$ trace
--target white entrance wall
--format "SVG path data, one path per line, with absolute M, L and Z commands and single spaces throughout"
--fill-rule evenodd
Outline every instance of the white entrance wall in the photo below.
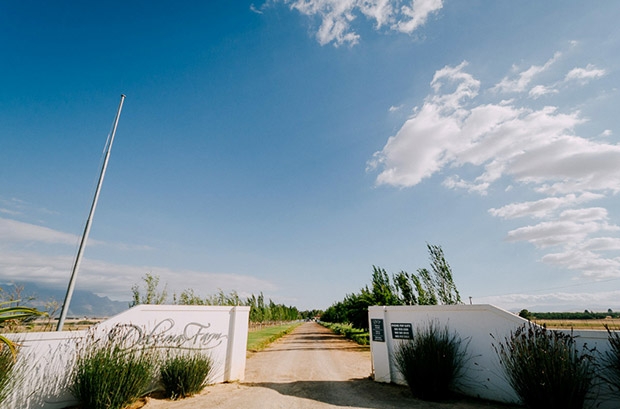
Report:
M 117 324 L 125 327 L 126 333 L 136 345 L 151 345 L 175 347 L 208 351 L 214 362 L 215 373 L 210 380 L 215 383 L 244 379 L 249 313 L 250 307 L 155 305 L 139 305 L 97 325 L 93 330 L 106 336 Z M 17 364 L 23 377 L 8 399 L 3 405 L 3 409 L 54 409 L 67 407 L 76 402 L 69 392 L 68 375 L 75 357 L 76 344 L 86 336 L 89 331 L 65 331 L 61 332 L 50 332 L 7 334 L 9 338 L 21 344 Z
M 467 346 L 468 358 L 465 367 L 463 379 L 458 387 L 464 394 L 488 400 L 511 403 L 517 403 L 519 399 L 504 377 L 498 358 L 493 346 L 505 341 L 509 334 L 527 321 L 519 316 L 490 305 L 440 305 L 436 306 L 369 306 L 370 341 L 374 381 L 407 385 L 394 365 L 393 358 L 395 344 L 408 337 L 411 332 L 415 333 L 416 329 L 427 327 L 431 322 L 439 324 L 439 328 L 448 327 L 450 333 L 456 332 Z M 608 335 L 606 331 L 587 331 L 573 330 L 579 349 L 585 342 L 589 348 L 595 347 L 599 354 L 609 350 Z M 599 409 L 614 409 L 620 407 L 618 398 L 597 390 Z

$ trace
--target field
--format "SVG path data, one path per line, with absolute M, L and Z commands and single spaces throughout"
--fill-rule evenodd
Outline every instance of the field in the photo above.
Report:
M 548 328 L 553 329 L 576 329 L 599 330 L 606 330 L 605 326 L 607 326 L 611 329 L 620 330 L 620 318 L 606 318 L 604 319 L 533 319 L 532 321 L 540 325 L 544 325 Z
M 281 337 L 291 332 L 291 331 L 302 323 L 296 321 L 295 323 L 291 323 L 275 326 L 266 327 L 260 330 L 250 331 L 248 334 L 247 350 L 251 352 L 256 352 L 263 349 L 272 342 Z

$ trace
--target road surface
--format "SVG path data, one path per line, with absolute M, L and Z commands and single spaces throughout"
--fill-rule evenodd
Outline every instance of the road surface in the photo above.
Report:
M 230 409 L 312 409 L 345 408 L 376 409 L 472 409 L 493 408 L 512 409 L 517 407 L 485 402 L 455 401 L 440 403 L 431 403 L 414 399 L 406 387 L 375 382 L 368 378 L 372 372 L 369 347 L 362 347 L 335 334 L 313 321 L 297 327 L 292 333 L 277 341 L 268 348 L 249 357 L 246 364 L 245 381 L 238 383 L 217 384 L 207 387 L 200 395 L 177 401 L 149 399 L 144 409 L 205 409 L 209 408 Z

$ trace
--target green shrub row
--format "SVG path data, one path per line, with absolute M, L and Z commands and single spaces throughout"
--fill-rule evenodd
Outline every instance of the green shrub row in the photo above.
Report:
M 320 324 L 330 329 L 337 334 L 342 335 L 346 338 L 352 340 L 361 345 L 369 345 L 369 332 L 365 330 L 355 328 L 350 324 L 329 323 L 325 322 L 320 322 Z

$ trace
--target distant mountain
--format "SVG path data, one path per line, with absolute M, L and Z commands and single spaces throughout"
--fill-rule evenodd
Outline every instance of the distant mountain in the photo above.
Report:
M 114 301 L 107 297 L 101 297 L 92 292 L 83 290 L 74 290 L 67 317 L 80 317 L 99 318 L 110 317 L 128 309 L 129 301 Z M 57 318 L 60 314 L 66 293 L 66 289 L 61 289 L 46 287 L 33 283 L 24 282 L 22 283 L 0 283 L 0 287 L 4 293 L 11 293 L 17 288 L 24 287 L 21 291 L 22 305 L 30 306 L 46 312 L 49 303 L 56 302 L 58 309 L 56 316 Z M 27 300 L 32 297 L 32 300 Z

